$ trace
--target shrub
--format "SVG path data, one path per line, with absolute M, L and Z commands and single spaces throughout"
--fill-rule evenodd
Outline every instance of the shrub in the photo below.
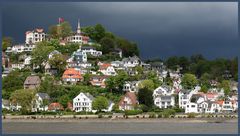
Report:
M 98 118 L 103 118 L 103 114 L 98 114 Z
M 158 118 L 162 118 L 163 116 L 162 112 L 158 114 Z
M 187 116 L 189 118 L 195 118 L 196 116 L 196 114 L 194 113 L 188 113 Z
M 150 113 L 149 114 L 149 118 L 156 118 L 156 114 L 152 112 Z
M 172 115 L 175 115 L 175 110 L 171 109 L 164 109 L 162 113 L 162 115 L 164 118 L 168 118 Z
M 135 115 L 143 113 L 142 112 L 142 110 L 126 110 L 125 113 L 125 115 Z

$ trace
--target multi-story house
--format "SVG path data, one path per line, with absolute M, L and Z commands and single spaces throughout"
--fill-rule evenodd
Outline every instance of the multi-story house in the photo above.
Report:
M 78 82 L 83 80 L 83 78 L 80 72 L 76 70 L 73 68 L 68 68 L 63 74 L 62 79 L 65 83 L 69 83 L 74 84 Z
M 73 99 L 73 110 L 76 112 L 86 111 L 91 112 L 92 110 L 92 103 L 94 99 L 94 98 L 91 94 L 87 93 L 83 93 L 81 92 L 80 94 Z
M 137 99 L 137 95 L 136 97 L 135 93 L 129 92 L 127 92 L 121 99 L 118 105 L 119 105 L 119 110 L 134 110 L 135 108 L 139 103 Z
M 138 86 L 141 81 L 126 81 L 123 86 L 123 91 L 130 92 L 138 93 L 139 87 L 140 86 Z
M 82 51 L 81 50 L 81 49 L 76 50 L 78 51 L 73 52 L 72 56 L 66 61 L 69 63 L 74 62 L 78 64 L 81 63 L 87 62 L 87 56 L 86 52 Z
M 174 107 L 175 105 L 175 97 L 173 96 L 174 92 L 174 91 L 171 87 L 167 86 L 161 86 L 157 88 L 153 91 L 153 97 L 154 103 L 157 107 L 162 108 Z
M 102 55 L 102 51 L 97 51 L 95 47 L 89 46 L 82 46 L 81 49 L 83 52 L 87 52 L 86 53 L 91 55 L 97 57 Z
M 78 19 L 78 22 L 77 31 L 72 35 L 66 38 L 66 41 L 72 43 L 87 44 L 88 44 L 89 39 L 91 39 L 87 36 L 84 36 L 82 32 L 81 33 L 80 22 Z
M 105 88 L 106 86 L 105 82 L 108 77 L 109 76 L 106 76 L 102 75 L 104 76 L 99 75 L 95 75 L 91 77 L 90 80 L 91 85 L 96 86 L 98 86 L 102 88 Z
M 124 67 L 135 67 L 141 64 L 141 60 L 136 56 L 134 56 L 132 57 L 125 58 L 122 60 Z
M 32 112 L 42 111 L 46 111 L 48 108 L 48 103 L 50 99 L 49 95 L 46 93 L 37 93 L 35 96 L 35 98 L 33 102 Z
M 43 29 L 36 28 L 38 29 L 35 29 L 31 31 L 28 31 L 24 34 L 26 34 L 26 38 L 25 43 L 28 44 L 34 44 L 38 42 L 40 42 L 44 40 L 45 40 L 46 36 L 46 34 L 45 34 Z
M 104 63 L 99 65 L 99 70 L 103 75 L 110 76 L 116 76 L 117 74 L 114 68 L 111 64 L 107 63 Z
M 35 89 L 40 86 L 41 82 L 41 80 L 39 76 L 33 75 L 29 75 L 31 76 L 28 76 L 24 82 L 24 89 Z
M 192 90 L 181 89 L 178 94 L 179 98 L 179 107 L 185 109 L 187 104 L 190 100 L 190 99 L 192 96 L 192 95 L 197 93 L 201 88 L 198 86 L 197 86 Z

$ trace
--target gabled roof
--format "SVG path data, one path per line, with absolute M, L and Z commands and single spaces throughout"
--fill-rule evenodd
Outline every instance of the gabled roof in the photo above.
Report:
M 37 95 L 43 99 L 50 99 L 49 95 L 46 93 L 37 93 Z
M 82 45 L 81 50 L 88 50 L 92 49 L 95 50 L 96 48 L 92 46 L 83 46 Z
M 137 105 L 138 103 L 136 94 L 132 92 L 127 92 L 121 99 L 119 103 L 120 106 L 124 100 L 125 97 L 127 97 L 131 100 L 132 104 L 133 105 Z
M 39 76 L 33 75 L 31 75 L 27 77 L 24 83 L 24 85 L 31 85 L 40 84 L 41 78 L 40 80 Z
M 63 74 L 62 78 L 76 78 L 81 79 L 82 78 L 81 73 L 73 68 L 70 68 L 66 70 L 65 71 Z

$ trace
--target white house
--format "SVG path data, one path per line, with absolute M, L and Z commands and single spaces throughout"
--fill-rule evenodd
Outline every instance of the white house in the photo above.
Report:
M 24 60 L 24 65 L 30 65 L 31 63 L 31 58 L 32 60 L 31 56 L 27 56 Z
M 24 68 L 26 66 L 22 63 L 14 63 L 16 64 L 11 64 L 11 68 L 14 69 L 20 69 L 20 70 Z
M 94 99 L 94 98 L 91 94 L 87 93 L 83 93 L 81 92 L 80 94 L 73 99 L 73 110 L 76 112 L 86 111 L 91 112 L 92 110 L 92 103 Z
M 80 25 L 80 21 L 78 19 L 78 22 L 77 31 L 72 35 L 66 38 L 67 42 L 73 43 L 86 44 L 88 43 L 89 39 L 89 37 L 88 36 L 84 36 L 81 31 Z
M 82 46 L 81 49 L 83 52 L 87 52 L 86 53 L 91 55 L 97 57 L 102 55 L 102 51 L 98 51 L 94 48 L 96 47 L 88 46 Z
M 10 110 L 10 101 L 8 100 L 2 99 L 2 109 L 5 109 Z
M 139 65 L 140 65 L 141 61 L 137 56 L 134 56 L 132 57 L 125 58 L 122 60 L 124 67 L 135 67 Z
M 46 35 L 47 34 L 45 34 L 43 29 L 37 29 L 39 28 L 35 29 L 31 31 L 28 31 L 24 34 L 26 34 L 26 38 L 25 43 L 28 44 L 32 44 L 43 41 L 44 39 L 45 41 Z
M 103 75 L 110 76 L 116 76 L 117 74 L 117 73 L 114 68 L 114 67 L 110 65 L 112 64 L 105 63 L 100 65 L 99 66 L 99 70 Z
M 198 104 L 193 102 L 190 102 L 186 104 L 185 113 L 199 113 L 200 112 L 198 106 Z
M 123 86 L 123 91 L 133 92 L 137 93 L 139 89 L 139 86 L 138 86 L 141 81 L 126 81 Z
M 48 103 L 47 103 L 50 99 L 49 95 L 46 93 L 37 93 L 35 96 L 35 100 L 32 102 L 34 103 L 32 108 L 32 112 L 43 111 L 47 111 L 48 107 Z M 45 101 L 47 102 L 44 102 Z
M 11 47 L 8 47 L 6 51 L 6 53 L 13 53 L 11 52 L 16 53 L 27 52 L 31 52 L 35 47 L 35 45 L 33 44 L 18 44 Z
M 69 59 L 67 61 L 68 63 L 73 62 L 78 63 L 87 62 L 87 56 L 86 52 L 81 51 L 81 49 L 76 50 L 78 51 L 73 52 L 73 53 Z
M 217 113 L 221 112 L 221 108 L 219 104 L 216 102 L 211 101 L 207 100 L 208 101 L 205 101 L 199 104 L 199 108 L 201 113 Z
M 179 94 L 178 92 L 179 98 L 179 107 L 185 109 L 186 108 L 186 104 L 191 100 L 189 99 L 193 96 L 192 95 L 197 93 L 201 88 L 202 87 L 197 86 L 192 90 L 186 90 L 184 89 L 180 90 Z
M 153 97 L 154 103 L 157 107 L 162 108 L 166 108 L 175 106 L 175 97 L 173 95 L 174 92 L 172 88 L 168 86 L 161 86 L 157 88 L 153 91 Z

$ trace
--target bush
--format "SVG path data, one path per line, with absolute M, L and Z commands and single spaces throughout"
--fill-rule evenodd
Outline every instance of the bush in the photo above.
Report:
M 103 118 L 103 114 L 98 114 L 98 118 Z
M 142 112 L 142 110 L 126 110 L 125 113 L 125 115 L 135 115 L 143 113 Z
M 174 107 L 173 110 L 175 110 L 176 113 L 179 113 L 184 112 L 184 109 L 178 107 Z
M 187 116 L 189 118 L 195 118 L 196 116 L 196 114 L 194 113 L 188 113 Z
M 149 114 L 149 118 L 156 118 L 156 114 L 152 112 L 150 113 Z
M 164 109 L 162 113 L 162 117 L 167 118 L 168 118 L 172 115 L 175 115 L 175 110 L 171 109 Z

